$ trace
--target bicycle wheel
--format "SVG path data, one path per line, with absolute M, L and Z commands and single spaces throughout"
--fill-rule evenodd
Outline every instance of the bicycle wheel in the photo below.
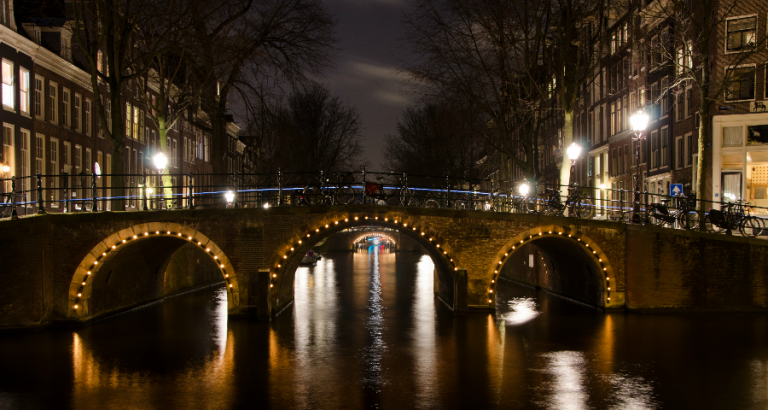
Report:
M 323 203 L 322 193 L 320 187 L 312 185 L 304 188 L 302 192 L 302 200 L 303 204 L 310 205 L 314 205 Z
M 743 236 L 755 237 L 761 234 L 764 229 L 764 225 L 763 220 L 754 216 L 746 216 L 739 225 L 739 229 Z
M 453 201 L 453 209 L 469 209 L 469 205 L 463 200 L 457 200 Z
M 592 217 L 593 213 L 593 206 L 591 200 L 584 198 L 582 198 L 574 204 L 574 210 L 575 214 L 578 218 L 587 219 Z
M 686 212 L 681 212 L 678 216 L 678 220 L 680 225 L 683 229 L 688 230 L 695 229 L 699 227 L 699 223 L 700 221 L 698 212 L 692 211 L 688 211 Z
M 438 201 L 434 199 L 427 199 L 424 204 L 424 208 L 438 208 L 440 207 Z
M 704 225 L 707 232 L 712 233 L 720 233 L 724 231 L 724 228 L 722 228 L 712 223 L 710 215 L 707 214 L 704 219 Z
M 340 186 L 336 191 L 334 196 L 335 198 L 335 203 L 344 205 L 349 204 L 353 201 L 355 197 L 355 193 L 352 187 L 348 186 Z
M 559 200 L 551 200 L 546 202 L 541 205 L 542 206 L 541 210 L 542 214 L 549 216 L 557 216 L 562 214 L 561 205 Z

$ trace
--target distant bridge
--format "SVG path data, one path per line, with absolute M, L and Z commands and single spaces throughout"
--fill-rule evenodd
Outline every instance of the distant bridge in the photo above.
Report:
M 584 219 L 475 211 L 368 205 L 319 205 L 303 207 L 276 207 L 268 209 L 211 209 L 112 213 L 108 212 L 38 215 L 0 222 L 0 257 L 3 263 L 0 279 L 0 327 L 23 327 L 55 321 L 84 322 L 155 299 L 170 257 L 183 246 L 193 244 L 198 255 L 213 260 L 227 288 L 229 315 L 272 316 L 293 302 L 295 272 L 303 255 L 322 239 L 350 227 L 371 226 L 391 228 L 421 244 L 435 263 L 436 294 L 457 313 L 495 310 L 495 289 L 501 275 L 604 309 L 654 309 L 765 310 L 768 306 L 768 242 L 761 240 Z

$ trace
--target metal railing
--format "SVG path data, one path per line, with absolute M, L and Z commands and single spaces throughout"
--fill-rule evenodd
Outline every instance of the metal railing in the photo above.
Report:
M 396 205 L 483 211 L 576 216 L 629 223 L 633 213 L 635 192 L 630 190 L 578 186 L 574 187 L 546 185 L 531 188 L 527 195 L 520 194 L 520 182 L 405 174 L 394 172 L 363 172 L 340 172 L 232 174 L 168 174 L 40 175 L 2 179 L 3 194 L 0 203 L 0 217 L 16 217 L 35 213 L 58 212 L 135 211 L 171 209 L 238 207 L 246 208 L 282 206 L 357 204 Z M 686 197 L 640 192 L 639 211 L 642 223 L 652 223 L 673 228 L 690 229 L 697 227 L 685 226 L 653 213 L 661 209 L 670 214 L 693 213 L 703 201 L 705 209 L 722 209 L 729 202 L 715 202 Z M 570 187 L 579 191 L 578 201 L 583 212 L 574 212 L 574 206 L 563 202 Z M 768 216 L 768 207 L 749 206 L 750 210 L 758 216 Z M 696 214 L 696 220 L 703 223 L 708 216 L 706 211 L 703 215 Z M 231 192 L 231 202 L 227 200 L 227 192 Z

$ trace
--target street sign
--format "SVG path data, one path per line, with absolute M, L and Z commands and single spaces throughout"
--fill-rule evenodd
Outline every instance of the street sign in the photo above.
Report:
M 683 184 L 671 184 L 670 189 L 670 194 L 673 196 L 679 196 L 683 194 Z

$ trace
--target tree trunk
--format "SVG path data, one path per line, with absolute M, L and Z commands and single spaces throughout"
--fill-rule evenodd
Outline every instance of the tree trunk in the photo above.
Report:
M 573 131 L 572 127 L 573 123 L 573 109 L 568 110 L 564 110 L 563 141 L 561 149 L 561 155 L 562 159 L 560 173 L 560 185 L 570 185 L 571 171 L 570 161 L 567 156 L 567 149 L 573 141 Z M 561 197 L 564 202 L 567 198 L 567 188 L 561 187 Z

